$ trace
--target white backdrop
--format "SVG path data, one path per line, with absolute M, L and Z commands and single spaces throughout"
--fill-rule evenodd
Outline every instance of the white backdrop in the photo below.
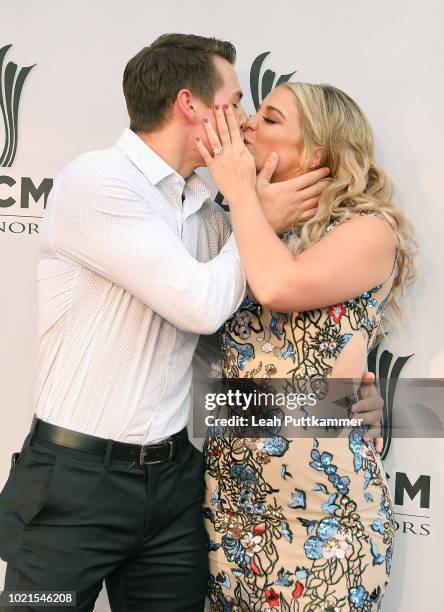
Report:
M 213 3 L 198 0 L 157 2 L 108 0 L 61 2 L 54 0 L 3 0 L 0 10 L 0 48 L 12 44 L 3 63 L 14 62 L 20 67 L 35 65 L 24 82 L 19 111 L 17 155 L 10 167 L 0 167 L 0 326 L 0 383 L 2 418 L 0 430 L 0 486 L 7 477 L 10 454 L 21 446 L 33 413 L 32 380 L 36 346 L 36 292 L 35 281 L 36 246 L 39 218 L 43 213 L 43 197 L 28 197 L 29 192 L 54 176 L 62 166 L 82 152 L 111 145 L 128 122 L 120 83 L 127 60 L 161 33 L 175 31 L 217 36 L 233 41 L 238 49 L 238 70 L 245 93 L 247 111 L 253 111 L 249 80 L 251 63 L 261 52 L 270 51 L 264 65 L 280 75 L 297 70 L 295 79 L 316 82 L 329 82 L 347 91 L 364 108 L 375 130 L 379 160 L 392 176 L 396 186 L 396 200 L 413 222 L 420 247 L 421 278 L 402 304 L 406 317 L 402 330 L 393 332 L 388 347 L 395 357 L 414 354 L 403 370 L 403 377 L 444 377 L 444 333 L 440 313 L 444 299 L 443 267 L 444 243 L 440 235 L 444 226 L 442 205 L 443 71 L 444 44 L 441 29 L 444 13 L 439 0 L 401 0 L 362 2 L 348 0 L 308 2 L 297 0 L 235 0 Z M 394 440 L 386 464 L 393 492 L 398 484 L 397 514 L 398 528 L 392 578 L 383 606 L 385 612 L 436 612 L 442 609 L 443 582 L 439 572 L 443 539 L 441 464 L 444 458 L 442 440 Z M 401 499 L 406 478 L 413 484 L 422 476 L 423 494 Z M 0 155 L 6 138 L 0 117 Z M 106 598 L 102 596 L 95 610 L 107 610 Z M 45 182 L 41 190 L 49 190 L 50 182 Z

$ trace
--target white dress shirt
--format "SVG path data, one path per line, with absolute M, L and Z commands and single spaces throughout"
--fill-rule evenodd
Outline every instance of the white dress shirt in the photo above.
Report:
M 45 421 L 80 432 L 130 443 L 143 444 L 164 438 L 181 430 L 187 423 L 190 403 L 191 365 L 199 334 L 213 334 L 239 306 L 245 291 L 245 279 L 228 219 L 222 209 L 209 198 L 209 189 L 195 173 L 185 180 L 134 133 L 127 128 L 113 148 L 82 155 L 62 171 L 55 181 L 42 224 L 38 278 L 39 294 L 39 350 L 36 374 L 36 415 Z

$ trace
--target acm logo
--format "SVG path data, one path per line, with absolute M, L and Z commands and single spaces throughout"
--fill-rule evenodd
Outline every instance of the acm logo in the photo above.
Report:
M 4 142 L 2 152 L 0 156 L 0 167 L 7 168 L 12 167 L 16 156 L 19 138 L 19 116 L 20 102 L 25 82 L 30 72 L 36 65 L 19 68 L 16 63 L 10 61 L 5 63 L 6 56 L 13 44 L 8 44 L 0 49 L 0 105 L 3 127 Z M 7 197 L 0 197 L 0 217 L 27 219 L 32 218 L 39 219 L 42 215 L 31 215 L 23 214 L 22 209 L 29 209 L 31 199 L 35 203 L 43 199 L 44 208 L 53 183 L 52 179 L 45 178 L 37 186 L 30 177 L 25 176 L 18 179 L 12 175 L 0 173 L 0 195 L 13 192 Z M 38 226 L 36 222 L 13 220 L 0 220 L 0 233 L 23 234 L 38 233 Z M 8 214 L 1 209 L 10 209 L 19 202 L 20 212 Z
M 403 511 L 407 499 L 419 503 L 419 514 L 411 514 L 403 512 L 395 512 L 397 531 L 406 534 L 424 536 L 430 535 L 431 530 L 430 517 L 428 513 L 430 506 L 431 484 L 431 476 L 423 473 L 416 478 L 411 478 L 406 472 L 397 472 L 393 475 L 388 475 L 390 482 L 394 480 L 392 490 L 394 497 L 393 499 L 395 506 L 400 506 Z M 381 457 L 383 460 L 387 455 L 392 444 L 393 428 L 393 416 L 395 393 L 401 373 L 405 365 L 414 355 L 395 357 L 389 350 L 383 350 L 378 357 L 379 346 L 376 346 L 368 355 L 368 368 L 375 374 L 381 397 L 384 401 L 382 430 L 384 439 L 384 445 Z

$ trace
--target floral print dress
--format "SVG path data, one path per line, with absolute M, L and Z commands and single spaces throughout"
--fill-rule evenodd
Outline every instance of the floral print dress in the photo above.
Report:
M 394 534 L 393 508 L 383 467 L 373 445 L 363 442 L 364 429 L 358 427 L 342 438 L 288 438 L 277 436 L 250 438 L 209 434 L 204 449 L 206 464 L 206 497 L 204 508 L 210 563 L 209 602 L 212 612 L 241 612 L 274 610 L 278 612 L 371 612 L 379 610 L 391 569 Z M 264 308 L 248 295 L 238 310 L 220 329 L 226 378 L 251 378 L 292 380 L 329 378 L 339 358 L 365 362 L 368 346 L 380 323 L 393 281 L 394 271 L 385 282 L 348 301 L 317 310 L 288 314 L 273 312 Z M 346 349 L 356 335 L 360 338 L 348 355 Z M 334 229 L 334 221 L 326 230 Z

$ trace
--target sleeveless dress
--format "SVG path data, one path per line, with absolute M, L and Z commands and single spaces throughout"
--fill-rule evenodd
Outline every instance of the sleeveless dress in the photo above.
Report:
M 278 612 L 372 612 L 379 610 L 391 569 L 394 535 L 393 507 L 383 466 L 372 444 L 363 442 L 364 428 L 355 426 L 346 437 L 288 439 L 278 436 L 254 438 L 225 436 L 209 433 L 204 448 L 206 467 L 206 495 L 204 510 L 210 560 L 209 605 L 213 612 L 241 612 L 274 610 Z M 291 380 L 328 378 L 334 376 L 362 378 L 370 343 L 379 326 L 394 278 L 394 269 L 386 281 L 353 299 L 321 309 L 296 313 L 277 313 L 262 307 L 248 294 L 238 310 L 221 328 L 224 375 L 228 378 L 286 379 Z M 334 229 L 333 221 L 325 231 Z

